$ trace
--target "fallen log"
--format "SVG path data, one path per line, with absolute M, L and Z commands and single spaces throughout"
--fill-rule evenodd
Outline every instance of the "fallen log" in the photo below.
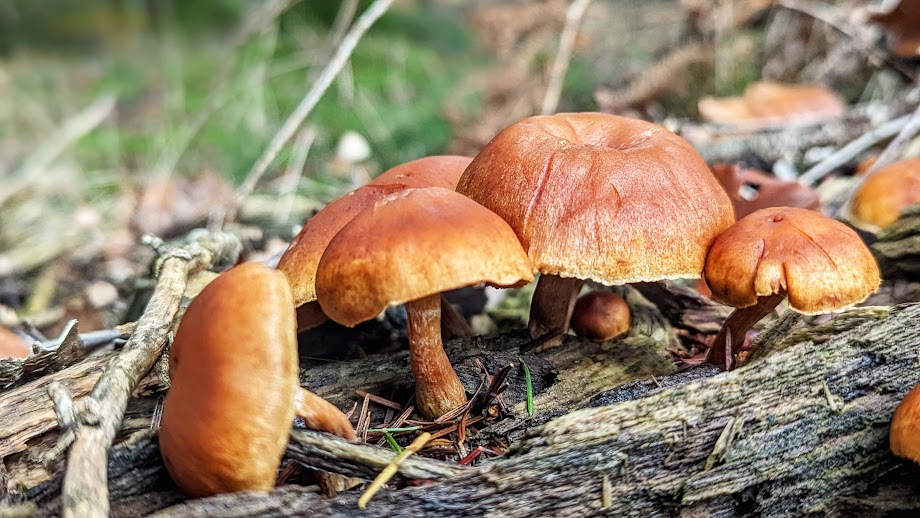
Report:
M 899 399 L 920 380 L 917 356 L 920 345 L 920 304 L 908 304 L 872 319 L 852 319 L 855 327 L 841 331 L 841 325 L 827 325 L 827 336 L 820 336 L 821 326 L 809 329 L 808 341 L 793 344 L 732 372 L 717 374 L 706 367 L 666 376 L 655 382 L 632 382 L 597 395 L 586 407 L 527 431 L 505 456 L 456 473 L 436 462 L 425 478 L 439 479 L 426 485 L 382 492 L 369 504 L 366 515 L 420 516 L 439 515 L 563 516 L 680 514 L 722 516 L 826 513 L 867 515 L 887 512 L 919 510 L 920 469 L 893 457 L 887 446 L 888 423 Z M 286 486 L 264 495 L 241 494 L 191 501 L 161 511 L 160 516 L 235 516 L 358 515 L 356 490 L 326 500 L 311 489 Z M 164 479 L 154 440 L 146 439 L 141 446 L 117 447 L 109 468 L 125 475 L 112 478 L 112 513 L 142 515 L 180 500 Z M 312 467 L 350 475 L 368 476 L 367 466 L 377 466 L 380 460 L 364 462 L 361 455 L 336 455 L 343 447 L 371 448 L 320 435 L 296 431 L 291 448 L 297 460 Z M 27 495 L 44 511 L 55 509 L 54 480 Z M 311 441 L 300 441 L 296 433 L 306 433 Z

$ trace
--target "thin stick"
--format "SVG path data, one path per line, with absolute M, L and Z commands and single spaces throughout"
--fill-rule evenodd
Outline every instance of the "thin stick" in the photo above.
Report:
M 89 397 L 81 401 L 80 426 L 75 430 L 76 437 L 70 451 L 63 483 L 62 500 L 63 504 L 62 515 L 66 518 L 103 518 L 109 515 L 107 468 L 107 454 L 120 427 L 131 394 L 143 376 L 153 365 L 162 352 L 178 312 L 189 273 L 225 258 L 227 253 L 225 249 L 212 250 L 201 240 L 182 248 L 165 251 L 158 270 L 158 280 L 150 301 L 131 338 L 98 381 Z M 239 241 L 224 236 L 211 240 L 212 246 L 240 249 Z
M 898 134 L 908 123 L 913 115 L 906 115 L 887 122 L 871 130 L 848 144 L 808 170 L 799 177 L 799 183 L 806 186 L 813 186 L 827 174 L 850 161 L 860 153 L 874 145 L 880 141 Z
M 390 462 L 372 482 L 364 493 L 358 500 L 358 507 L 363 510 L 372 497 L 398 472 L 399 466 L 408 456 L 422 449 L 431 437 L 431 433 L 425 432 L 420 435 Z
M 266 149 L 254 165 L 241 186 L 233 203 L 227 210 L 224 219 L 234 217 L 239 206 L 248 196 L 287 142 L 291 139 L 306 118 L 312 111 L 346 63 L 363 35 L 389 8 L 394 0 L 376 0 L 355 22 L 322 72 L 310 89 L 273 138 Z
M 559 46 L 552 66 L 546 91 L 542 103 L 541 114 L 550 114 L 556 111 L 560 97 L 565 77 L 571 58 L 581 22 L 592 0 L 574 0 L 566 10 L 566 21 L 560 36 Z
M 289 220 L 293 207 L 299 181 L 302 175 L 305 163 L 316 136 L 316 131 L 311 125 L 301 131 L 294 143 L 291 161 L 281 180 L 281 186 L 278 193 L 279 199 L 274 215 L 275 223 L 282 223 Z

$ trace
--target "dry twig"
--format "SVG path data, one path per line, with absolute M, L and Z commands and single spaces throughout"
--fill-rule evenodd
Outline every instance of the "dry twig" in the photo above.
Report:
M 394 0 L 376 0 L 355 22 L 322 72 L 298 105 L 275 135 L 263 153 L 253 166 L 240 188 L 232 205 L 226 209 L 225 219 L 232 218 L 241 204 L 251 192 L 287 142 L 291 139 L 303 122 L 315 107 L 335 78 L 344 67 L 358 43 L 367 30 L 388 10 Z
M 556 111 L 561 93 L 564 80 L 571 58 L 581 22 L 592 0 L 574 0 L 566 10 L 566 21 L 560 37 L 557 53 L 553 62 L 547 86 L 541 107 L 541 114 L 551 114 Z

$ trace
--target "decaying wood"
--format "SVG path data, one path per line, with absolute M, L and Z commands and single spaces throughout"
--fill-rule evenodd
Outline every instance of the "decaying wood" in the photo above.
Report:
M 893 457 L 887 447 L 888 424 L 897 402 L 919 381 L 920 303 L 895 307 L 885 316 L 865 319 L 850 330 L 828 329 L 829 336 L 810 335 L 808 339 L 726 374 L 704 366 L 651 381 L 629 383 L 596 395 L 587 407 L 528 430 L 506 455 L 473 468 L 458 468 L 454 475 L 444 462 L 415 458 L 433 467 L 411 475 L 439 481 L 381 493 L 368 505 L 367 516 L 483 515 L 522 516 L 646 515 L 665 514 L 728 516 L 824 513 L 868 515 L 883 512 L 918 510 L 919 469 Z M 327 500 L 307 488 L 284 487 L 264 495 L 240 494 L 193 501 L 163 511 L 159 516 L 298 516 L 360 516 L 355 506 L 360 491 L 352 491 Z M 113 515 L 144 515 L 182 500 L 166 477 L 153 439 L 147 437 L 114 449 L 110 464 L 112 507 Z M 310 432 L 295 432 L 288 453 L 311 467 L 365 477 L 394 453 L 381 449 L 377 459 L 364 452 L 368 447 Z M 56 513 L 60 483 L 58 479 L 30 491 L 27 496 L 39 505 L 42 515 Z M 602 495 L 605 477 L 608 482 L 606 509 Z
M 753 364 L 698 382 L 653 392 L 638 399 L 574 412 L 533 430 L 504 457 L 465 474 L 420 487 L 411 487 L 379 496 L 368 505 L 368 515 L 423 516 L 435 514 L 465 516 L 492 514 L 507 516 L 556 515 L 560 516 L 680 514 L 718 516 L 852 512 L 851 502 L 859 499 L 866 514 L 883 506 L 889 510 L 917 510 L 915 498 L 900 500 L 861 499 L 861 495 L 886 491 L 875 478 L 904 466 L 887 448 L 888 423 L 896 403 L 920 378 L 917 356 L 920 345 L 920 304 L 894 308 L 887 319 L 868 322 L 822 343 L 803 342 Z M 356 516 L 356 491 L 327 500 L 303 493 L 290 504 L 292 509 L 312 509 L 316 515 Z M 180 508 L 190 516 L 209 510 L 209 500 L 201 500 Z M 263 497 L 262 507 L 292 495 L 286 489 Z M 605 476 L 610 480 L 608 508 L 602 508 L 602 485 Z M 277 517 L 297 514 L 281 510 Z M 903 489 L 890 494 L 905 496 Z
M 238 239 L 229 234 L 202 234 L 186 246 L 163 251 L 159 265 L 158 280 L 147 309 L 139 321 L 132 337 L 110 364 L 87 398 L 82 401 L 74 442 L 70 450 L 64 482 L 64 506 L 62 514 L 66 517 L 103 517 L 109 514 L 108 484 L 105 463 L 108 451 L 121 425 L 129 399 L 144 374 L 151 368 L 163 349 L 176 317 L 189 274 L 214 266 L 239 253 L 241 246 Z

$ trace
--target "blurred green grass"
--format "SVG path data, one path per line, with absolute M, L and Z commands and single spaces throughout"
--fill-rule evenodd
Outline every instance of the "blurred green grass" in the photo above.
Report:
M 18 1 L 0 8 L 0 49 L 8 79 L 4 94 L 13 101 L 2 125 L 23 139 L 23 154 L 56 124 L 105 93 L 114 93 L 118 100 L 117 115 L 77 142 L 67 153 L 86 174 L 145 176 L 167 169 L 192 176 L 209 168 L 239 183 L 309 87 L 328 57 L 321 54 L 339 2 L 299 2 L 261 33 L 238 48 L 231 44 L 234 29 L 240 25 L 253 3 L 223 0 L 206 7 L 193 2 L 163 2 L 154 29 L 142 2 L 85 2 L 79 7 L 67 2 L 57 14 L 45 15 L 41 9 L 48 1 Z M 360 42 L 346 70 L 326 94 L 307 121 L 318 133 L 305 168 L 305 176 L 323 179 L 340 135 L 349 130 L 365 135 L 372 149 L 371 169 L 376 172 L 421 156 L 444 152 L 452 137 L 441 108 L 452 87 L 471 68 L 468 37 L 451 13 L 423 4 L 421 9 L 391 10 Z M 285 153 L 276 160 L 275 169 L 284 167 Z M 230 63 L 236 63 L 229 74 L 223 72 Z M 198 119 L 206 122 L 195 132 Z

